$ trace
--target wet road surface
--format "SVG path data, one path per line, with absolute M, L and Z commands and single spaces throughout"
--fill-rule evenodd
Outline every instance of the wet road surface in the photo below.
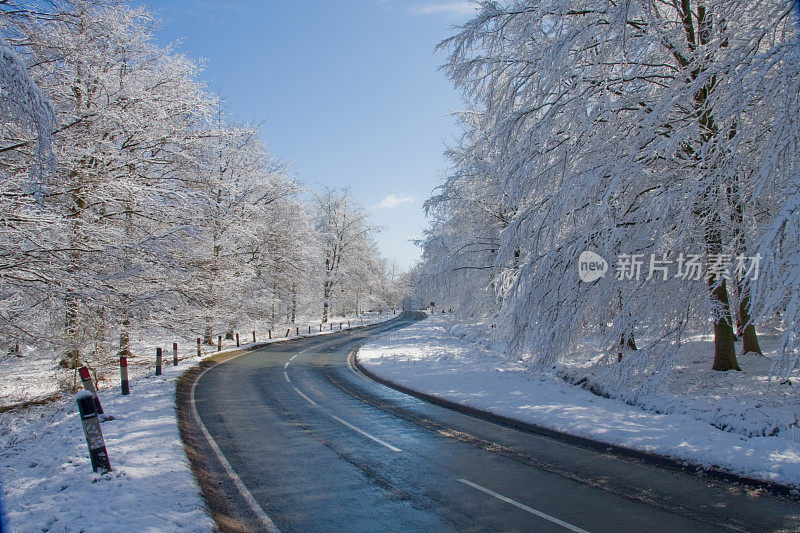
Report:
M 235 480 L 226 496 L 246 503 L 248 529 L 291 531 L 755 531 L 800 531 L 800 505 L 793 499 L 749 486 L 705 477 L 643 459 L 623 456 L 602 446 L 592 446 L 517 429 L 431 404 L 377 383 L 359 373 L 348 356 L 359 344 L 408 324 L 413 319 L 404 318 L 371 327 L 270 345 L 208 369 L 195 383 L 194 398 L 198 415 Z

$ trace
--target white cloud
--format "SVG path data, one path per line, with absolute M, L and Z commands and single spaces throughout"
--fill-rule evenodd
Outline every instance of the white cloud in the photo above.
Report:
M 444 15 L 464 17 L 475 14 L 476 8 L 476 4 L 471 1 L 449 1 L 445 2 L 431 2 L 410 8 L 414 14 L 423 15 L 429 15 L 444 14 Z
M 403 204 L 412 202 L 414 201 L 414 197 L 410 195 L 402 194 L 397 195 L 395 194 L 390 194 L 382 199 L 375 207 L 381 209 L 386 209 L 395 207 Z

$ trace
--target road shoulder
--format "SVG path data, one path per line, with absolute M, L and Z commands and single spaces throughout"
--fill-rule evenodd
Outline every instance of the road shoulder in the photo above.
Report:
M 601 397 L 557 379 L 532 375 L 522 366 L 481 345 L 467 342 L 448 333 L 448 318 L 435 316 L 363 346 L 354 357 L 354 362 L 361 371 L 376 381 L 430 402 L 498 423 L 596 449 L 612 449 L 617 455 L 642 459 L 661 466 L 691 471 L 768 490 L 777 494 L 796 495 L 796 488 L 800 483 L 800 446 L 783 438 L 771 437 L 749 438 L 726 432 L 686 416 L 650 413 L 619 401 Z

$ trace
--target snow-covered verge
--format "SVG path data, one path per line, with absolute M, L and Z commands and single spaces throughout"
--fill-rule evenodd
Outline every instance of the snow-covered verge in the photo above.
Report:
M 49 404 L 0 415 L 0 436 L 4 510 L 11 532 L 77 531 L 210 531 L 214 523 L 207 515 L 204 502 L 185 455 L 179 435 L 174 410 L 175 378 L 198 361 L 194 358 L 183 362 L 177 367 L 165 367 L 163 376 L 146 375 L 132 380 L 130 396 L 122 396 L 118 389 L 99 391 L 104 413 L 115 418 L 101 424 L 113 472 L 103 475 L 93 474 L 75 402 L 69 397 Z
M 68 395 L 46 404 L 11 410 L 0 414 L 0 458 L 5 524 L 13 532 L 80 531 L 211 531 L 214 526 L 185 454 L 179 434 L 175 410 L 175 380 L 201 359 L 182 353 L 183 359 L 176 368 L 171 365 L 171 349 L 164 352 L 163 375 L 155 377 L 152 360 L 131 367 L 130 396 L 121 396 L 118 377 L 109 376 L 101 383 L 99 394 L 105 414 L 114 418 L 101 424 L 113 472 L 103 475 L 93 473 L 75 401 Z M 20 358 L 11 355 L 0 361 L 0 374 L 17 390 L 47 394 L 52 388 L 54 364 L 38 363 L 28 354 Z M 364 316 L 363 325 L 395 318 L 385 314 Z M 216 348 L 203 356 L 216 355 Z M 162 339 L 161 347 L 170 345 Z
M 544 376 L 530 372 L 522 362 L 514 362 L 493 348 L 483 328 L 458 323 L 451 316 L 434 315 L 362 347 L 358 354 L 359 363 L 376 375 L 414 390 L 496 414 L 598 441 L 673 458 L 708 468 L 716 468 L 756 479 L 800 488 L 800 445 L 794 441 L 796 422 L 784 430 L 764 433 L 756 428 L 764 426 L 775 427 L 777 421 L 795 420 L 800 412 L 800 401 L 796 394 L 787 394 L 783 384 L 766 385 L 768 363 L 749 357 L 742 360 L 742 373 L 719 373 L 716 382 L 694 367 L 678 373 L 662 392 L 639 396 L 641 404 L 633 405 L 617 399 L 601 397 L 579 386 L 571 385 L 558 376 Z M 687 360 L 697 360 L 697 345 L 687 352 Z M 724 420 L 731 422 L 724 425 L 717 423 Z
M 57 361 L 61 358 L 61 354 L 43 354 L 35 348 L 22 345 L 19 354 L 0 354 L 0 376 L 4 376 L 0 384 L 0 411 L 21 403 L 42 401 L 59 395 L 64 387 L 80 383 L 76 371 L 68 371 L 58 366 Z M 151 373 L 155 362 L 156 347 L 162 347 L 164 365 L 171 364 L 173 342 L 178 344 L 180 360 L 196 356 L 196 335 L 154 327 L 147 330 L 131 333 L 130 348 L 133 354 L 128 360 L 130 378 Z M 291 336 L 296 336 L 297 330 L 302 335 L 308 333 L 310 327 L 313 333 L 320 333 L 319 322 L 306 318 L 299 318 L 296 324 L 278 324 L 274 323 L 246 324 L 239 330 L 240 342 L 243 346 L 251 340 L 253 330 L 259 342 L 267 340 L 271 334 L 273 338 L 284 338 L 288 328 Z M 105 365 L 92 369 L 101 389 L 119 387 L 119 374 L 117 358 L 113 353 L 118 339 L 110 335 L 103 348 L 107 354 Z M 324 326 L 323 333 L 331 333 L 330 326 L 337 332 L 340 324 L 355 326 L 366 325 L 394 318 L 391 310 L 380 314 L 376 312 L 363 313 L 357 317 L 331 317 L 329 324 Z M 202 345 L 203 355 L 212 355 L 217 352 L 217 346 Z M 222 338 L 222 350 L 237 346 L 235 340 Z

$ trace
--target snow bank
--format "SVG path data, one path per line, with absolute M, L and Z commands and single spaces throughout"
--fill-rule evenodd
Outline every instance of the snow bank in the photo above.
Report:
M 16 532 L 79 531 L 211 531 L 215 524 L 207 515 L 204 502 L 185 455 L 177 427 L 174 409 L 175 379 L 197 361 L 184 361 L 177 367 L 164 367 L 164 375 L 141 377 L 131 383 L 131 395 L 122 397 L 118 389 L 101 391 L 100 397 L 105 415 L 115 417 L 101 424 L 113 472 L 103 475 L 93 473 L 76 405 L 72 397 L 48 405 L 32 407 L 20 413 L 4 413 L 0 419 L 0 432 L 4 509 L 8 526 Z
M 359 362 L 376 375 L 418 391 L 483 410 L 598 441 L 670 457 L 709 468 L 716 467 L 744 476 L 787 485 L 800 486 L 800 445 L 794 442 L 792 430 L 781 432 L 779 436 L 751 436 L 722 430 L 705 421 L 677 411 L 676 405 L 670 405 L 672 414 L 661 414 L 609 398 L 600 397 L 582 388 L 571 385 L 556 377 L 544 377 L 530 372 L 521 364 L 510 361 L 471 329 L 469 334 L 449 316 L 434 316 L 362 347 L 358 355 Z M 754 407 L 720 395 L 715 390 L 703 398 L 704 406 L 694 413 L 714 412 L 715 419 L 741 420 Z

